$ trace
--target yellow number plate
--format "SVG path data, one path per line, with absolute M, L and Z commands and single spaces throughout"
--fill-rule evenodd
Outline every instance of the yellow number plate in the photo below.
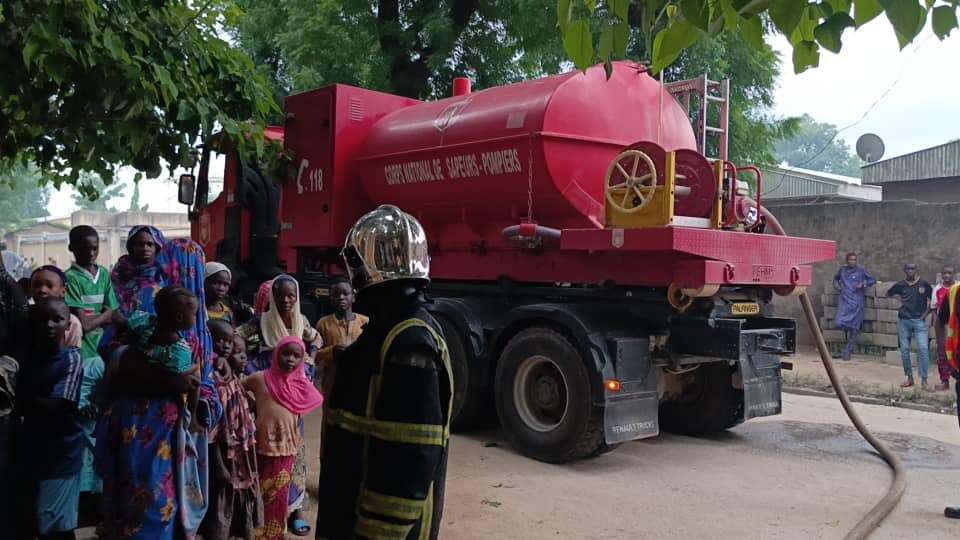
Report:
M 736 316 L 747 315 L 755 315 L 760 313 L 760 307 L 758 303 L 746 302 L 742 302 L 740 303 L 733 303 L 731 306 L 731 314 Z

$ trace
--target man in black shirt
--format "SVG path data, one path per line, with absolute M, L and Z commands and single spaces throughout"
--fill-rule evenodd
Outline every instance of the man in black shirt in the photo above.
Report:
M 928 282 L 918 277 L 916 263 L 909 263 L 904 266 L 905 279 L 898 282 L 888 290 L 887 297 L 897 296 L 902 301 L 898 314 L 899 345 L 904 372 L 906 379 L 900 386 L 904 388 L 912 387 L 914 383 L 910 351 L 911 339 L 916 338 L 918 350 L 918 369 L 921 379 L 922 389 L 928 389 L 927 376 L 929 349 L 929 336 L 926 318 L 932 293 L 932 287 Z

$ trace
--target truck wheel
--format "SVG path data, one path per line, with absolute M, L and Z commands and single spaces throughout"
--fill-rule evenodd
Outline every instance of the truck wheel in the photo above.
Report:
M 737 424 L 743 404 L 743 391 L 733 387 L 731 382 L 732 368 L 725 363 L 710 363 L 701 365 L 679 399 L 661 402 L 659 413 L 659 421 L 662 429 L 670 432 L 694 436 L 714 434 L 729 429 Z
M 436 319 L 442 329 L 450 357 L 453 374 L 454 391 L 451 421 L 451 428 L 457 431 L 464 430 L 476 426 L 483 417 L 484 410 L 489 402 L 485 386 L 482 379 L 482 371 L 476 362 L 471 362 L 464 343 L 463 337 L 452 322 L 448 318 L 437 315 Z
M 593 407 L 587 368 L 579 352 L 561 333 L 545 328 L 530 328 L 520 332 L 509 341 L 500 356 L 495 379 L 494 390 L 497 412 L 508 441 L 523 454 L 544 462 L 561 463 L 601 453 L 604 445 L 603 420 L 602 410 Z

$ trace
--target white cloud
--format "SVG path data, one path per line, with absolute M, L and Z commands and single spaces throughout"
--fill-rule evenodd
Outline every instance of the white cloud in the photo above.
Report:
M 794 116 L 806 113 L 821 122 L 827 122 L 843 127 L 856 122 L 885 91 L 891 90 L 862 121 L 839 135 L 852 146 L 859 136 L 868 132 L 876 133 L 884 140 L 886 147 L 885 157 L 891 157 L 944 143 L 960 136 L 960 34 L 957 30 L 941 43 L 928 27 L 905 50 L 900 50 L 891 26 L 882 16 L 856 31 L 849 29 L 843 34 L 843 50 L 836 55 L 826 51 L 821 52 L 820 66 L 798 75 L 793 73 L 790 48 L 786 39 L 778 34 L 772 45 L 782 54 L 783 63 L 775 109 L 778 114 Z

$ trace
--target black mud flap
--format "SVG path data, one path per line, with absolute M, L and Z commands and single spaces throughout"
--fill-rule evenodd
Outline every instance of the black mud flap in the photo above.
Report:
M 615 364 L 615 376 L 620 385 L 619 391 L 615 392 L 605 388 L 605 406 L 604 419 L 605 441 L 609 445 L 644 438 L 653 437 L 659 434 L 658 370 L 650 358 L 648 338 L 615 338 L 609 341 L 610 351 Z
M 739 369 L 743 384 L 743 394 L 744 404 L 741 415 L 740 422 L 753 418 L 776 415 L 780 414 L 782 409 L 781 393 L 782 385 L 780 357 L 775 355 L 758 353 L 749 355 L 743 355 L 739 361 Z

